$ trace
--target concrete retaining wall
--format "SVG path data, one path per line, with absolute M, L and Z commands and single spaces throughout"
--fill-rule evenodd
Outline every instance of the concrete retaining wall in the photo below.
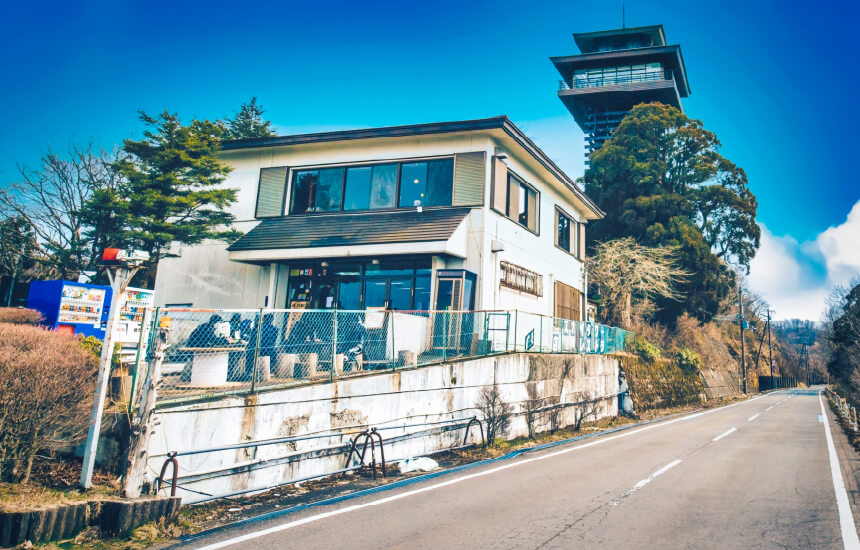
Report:
M 498 384 L 503 401 L 513 404 L 515 415 L 507 439 L 528 435 L 523 402 L 536 397 L 558 397 L 561 403 L 573 403 L 586 398 L 608 397 L 598 402 L 597 417 L 617 415 L 618 361 L 607 356 L 513 354 L 448 364 L 370 374 L 366 376 L 158 410 L 154 419 L 155 430 L 149 447 L 149 480 L 156 476 L 167 452 L 196 450 L 290 436 L 322 434 L 326 437 L 179 457 L 179 485 L 198 492 L 219 495 L 249 489 L 262 489 L 282 482 L 327 474 L 344 467 L 346 445 L 358 431 L 369 426 L 381 429 L 387 461 L 416 456 L 462 444 L 465 432 L 462 428 L 445 431 L 436 426 L 413 426 L 419 424 L 481 416 L 476 407 L 482 388 Z M 177 493 L 186 503 L 204 500 L 206 496 L 180 488 Z M 561 426 L 573 423 L 574 407 L 563 408 Z M 469 442 L 481 442 L 477 430 L 473 430 Z M 536 428 L 541 432 L 549 428 L 544 422 Z

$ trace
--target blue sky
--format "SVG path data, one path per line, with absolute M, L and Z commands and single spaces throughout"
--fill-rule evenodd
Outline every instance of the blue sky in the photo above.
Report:
M 581 2 L 267 2 L 242 3 L 130 1 L 120 2 L 6 3 L 0 26 L 0 121 L 0 185 L 15 179 L 17 163 L 35 163 L 48 147 L 61 151 L 74 141 L 108 148 L 141 131 L 135 111 L 169 109 L 182 115 L 215 118 L 229 114 L 252 95 L 258 96 L 280 133 L 476 118 L 507 114 L 574 178 L 583 173 L 583 137 L 556 95 L 558 76 L 548 56 L 578 53 L 570 33 L 618 27 L 621 22 L 621 1 Z M 626 1 L 627 25 L 664 24 L 669 43 L 681 43 L 693 94 L 684 101 L 688 115 L 702 120 L 723 142 L 723 154 L 747 170 L 752 190 L 758 196 L 766 248 L 755 262 L 749 284 L 774 302 L 780 316 L 817 317 L 825 291 L 859 269 L 860 209 L 848 218 L 860 198 L 860 188 L 853 170 L 860 116 L 853 94 L 860 84 L 856 40 L 859 7 L 852 3 L 807 3 L 730 0 L 718 3 Z M 828 228 L 837 244 L 821 241 Z M 784 273 L 797 273 L 790 285 Z

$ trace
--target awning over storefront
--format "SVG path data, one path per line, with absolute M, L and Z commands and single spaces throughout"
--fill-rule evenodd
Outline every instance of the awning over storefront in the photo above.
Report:
M 228 248 L 230 260 L 256 262 L 323 257 L 329 258 L 368 255 L 422 254 L 444 254 L 465 257 L 466 247 L 466 230 L 462 223 L 470 212 L 470 208 L 438 208 L 434 209 L 362 213 L 345 213 L 290 216 L 266 219 Z

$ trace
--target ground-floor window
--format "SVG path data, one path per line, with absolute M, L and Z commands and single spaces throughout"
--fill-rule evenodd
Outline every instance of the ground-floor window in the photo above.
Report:
M 289 265 L 289 282 L 287 308 L 359 310 L 369 308 L 381 308 L 397 310 L 430 310 L 431 282 L 431 261 L 429 257 L 407 259 L 346 261 L 332 260 Z

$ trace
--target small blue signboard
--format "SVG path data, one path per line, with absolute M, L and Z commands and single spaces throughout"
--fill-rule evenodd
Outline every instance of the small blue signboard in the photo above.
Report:
M 525 348 L 526 350 L 530 350 L 533 346 L 534 342 L 534 329 L 533 329 L 527 333 L 525 337 Z

